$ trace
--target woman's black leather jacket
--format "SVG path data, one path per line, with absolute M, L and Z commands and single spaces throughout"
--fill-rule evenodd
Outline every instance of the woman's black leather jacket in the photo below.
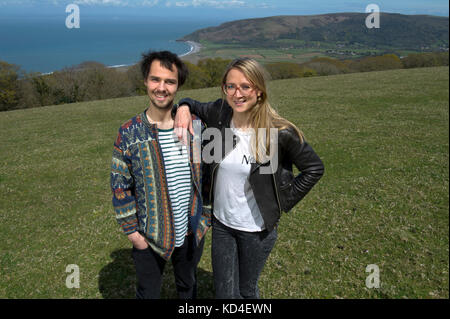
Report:
M 289 128 L 278 131 L 278 161 L 275 173 L 270 174 L 262 173 L 261 167 L 267 166 L 271 163 L 252 163 L 250 172 L 249 181 L 266 227 L 270 231 L 277 225 L 282 211 L 288 212 L 308 193 L 324 174 L 324 166 L 320 158 L 306 141 L 302 142 L 294 129 Z M 188 105 L 192 113 L 200 117 L 208 128 L 216 128 L 221 131 L 222 145 L 222 160 L 232 149 L 225 142 L 225 129 L 230 127 L 233 111 L 226 101 L 222 99 L 213 102 L 203 103 L 187 98 L 180 100 L 179 105 Z M 214 181 L 219 163 L 213 162 L 207 169 L 211 183 L 203 182 L 210 194 L 211 205 L 214 197 L 211 193 L 214 188 Z M 292 169 L 292 163 L 296 166 L 300 173 L 294 177 Z M 236 142 L 231 145 L 234 149 Z M 174 111 L 179 106 L 175 105 Z

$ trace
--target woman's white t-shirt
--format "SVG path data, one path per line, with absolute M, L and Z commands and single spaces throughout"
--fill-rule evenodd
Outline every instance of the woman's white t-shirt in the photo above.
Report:
M 255 232 L 265 230 L 264 222 L 248 179 L 251 167 L 251 163 L 255 162 L 251 152 L 250 142 L 253 132 L 252 130 L 241 130 L 231 127 L 233 133 L 239 137 L 239 141 L 236 146 L 223 160 L 219 165 L 215 184 L 214 199 L 214 216 L 223 224 L 234 229 L 250 232 Z

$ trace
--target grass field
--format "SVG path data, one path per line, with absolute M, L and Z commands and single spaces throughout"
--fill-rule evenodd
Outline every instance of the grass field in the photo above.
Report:
M 213 58 L 233 59 L 241 57 L 251 57 L 264 64 L 280 62 L 305 63 L 317 57 L 332 57 L 342 59 L 352 59 L 367 56 L 368 53 L 380 55 L 384 54 L 386 50 L 346 48 L 337 49 L 335 45 L 330 45 L 326 43 L 316 48 L 304 48 L 298 47 L 300 42 L 297 40 L 289 40 L 278 40 L 279 46 L 272 48 L 248 47 L 237 44 L 217 44 L 205 41 L 200 42 L 201 48 L 200 52 L 183 57 L 183 59 L 196 64 L 200 59 Z M 348 51 L 345 55 L 335 55 L 326 52 L 329 50 Z M 404 50 L 396 50 L 391 48 L 397 55 L 406 55 L 409 53 Z M 349 54 L 348 52 L 353 52 L 353 55 Z
M 302 63 L 307 62 L 316 57 L 326 57 L 325 50 L 306 49 L 286 48 L 252 48 L 229 44 L 217 44 L 206 42 L 201 42 L 202 47 L 199 53 L 197 53 L 183 57 L 183 59 L 196 64 L 199 60 L 207 58 L 217 58 L 230 59 L 230 60 L 241 57 L 251 57 L 264 64 L 278 62 L 285 62 Z
M 285 80 L 270 82 L 271 101 L 280 113 L 299 126 L 324 162 L 326 169 L 324 177 L 306 198 L 291 212 L 283 215 L 279 227 L 279 238 L 261 276 L 260 289 L 262 298 L 449 298 L 449 67 L 440 67 Z M 1 162 L 0 175 L 0 298 L 133 298 L 135 280 L 130 245 L 115 221 L 109 186 L 110 163 L 113 144 L 119 125 L 147 107 L 146 96 L 120 99 L 54 106 L 0 113 Z M 213 298 L 209 232 L 199 270 L 199 294 L 201 298 Z M 204 101 L 217 98 L 220 90 L 214 88 L 180 92 L 178 98 L 187 96 Z M 66 267 L 71 264 L 78 264 L 80 272 L 80 288 L 66 288 Z M 380 271 L 380 288 L 366 288 L 366 266 L 376 264 Z M 176 298 L 171 265 L 167 264 L 162 295 L 167 298 Z

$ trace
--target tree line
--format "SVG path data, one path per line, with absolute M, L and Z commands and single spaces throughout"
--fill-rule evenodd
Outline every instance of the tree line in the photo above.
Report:
M 130 66 L 127 70 L 110 68 L 98 62 L 87 62 L 45 75 L 25 72 L 21 70 L 19 66 L 0 61 L 0 111 L 29 108 L 48 105 L 54 105 L 122 97 L 145 95 L 146 91 L 139 65 Z M 363 72 L 407 68 L 442 66 L 449 66 L 449 52 L 439 52 L 437 53 L 423 53 L 411 54 L 401 59 L 396 54 L 389 54 L 367 57 L 355 60 L 342 60 L 326 57 L 315 58 L 302 64 L 287 62 L 281 62 L 264 64 L 272 80 L 281 79 Z M 222 75 L 230 60 L 219 58 L 201 60 L 196 64 L 185 62 L 189 70 L 189 77 L 182 89 L 194 89 L 220 86 Z
M 449 65 L 449 52 L 436 52 L 434 53 L 413 53 L 401 59 L 396 54 L 386 54 L 379 56 L 371 56 L 353 60 L 342 60 L 326 57 L 318 57 L 301 64 L 286 62 L 282 62 L 267 64 L 266 68 L 269 72 L 273 80 L 302 77 L 321 76 L 351 73 L 388 70 L 395 69 L 424 67 L 445 66 Z

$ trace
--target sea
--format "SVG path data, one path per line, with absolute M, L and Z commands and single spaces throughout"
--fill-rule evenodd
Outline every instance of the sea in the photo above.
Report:
M 207 27 L 217 25 L 217 20 L 196 20 L 161 18 L 153 18 L 125 16 L 95 17 L 91 16 L 80 20 L 79 28 L 66 28 L 66 15 L 55 17 L 13 17 L 0 19 L 0 60 L 17 65 L 25 72 L 32 72 L 49 73 L 88 61 L 96 61 L 111 67 L 123 66 L 135 64 L 140 60 L 142 53 L 152 50 L 169 50 L 181 56 L 188 54 L 192 49 L 191 45 L 176 40 L 196 30 Z

